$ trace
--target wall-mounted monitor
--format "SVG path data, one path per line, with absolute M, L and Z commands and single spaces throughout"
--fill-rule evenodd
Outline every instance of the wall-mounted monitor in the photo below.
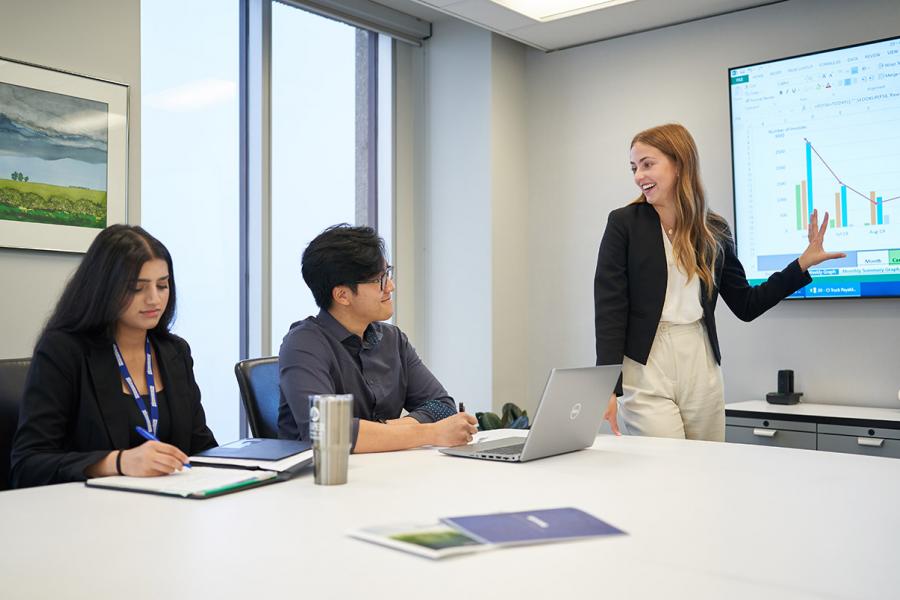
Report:
M 797 257 L 807 247 L 807 228 L 812 211 L 817 208 L 820 221 L 827 210 L 829 221 L 825 249 L 847 253 L 847 258 L 825 262 L 810 270 L 814 281 L 791 297 L 798 298 L 900 297 L 900 38 L 894 38 L 729 69 L 735 222 L 737 252 L 751 283 L 759 283 Z

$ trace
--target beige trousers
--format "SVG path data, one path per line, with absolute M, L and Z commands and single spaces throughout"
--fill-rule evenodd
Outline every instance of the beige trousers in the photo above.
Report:
M 705 327 L 700 320 L 693 323 L 681 325 L 660 322 L 646 366 L 625 357 L 623 365 L 623 396 L 619 398 L 619 420 L 630 434 L 660 437 L 719 441 L 724 441 L 725 430 L 724 417 L 724 392 L 721 370 L 714 357 Z

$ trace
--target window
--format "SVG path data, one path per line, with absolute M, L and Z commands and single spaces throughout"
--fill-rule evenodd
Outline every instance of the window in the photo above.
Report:
M 310 13 L 286 3 L 239 0 L 158 0 L 142 3 L 142 175 L 141 224 L 167 245 L 173 256 L 179 305 L 174 331 L 190 342 L 208 423 L 221 443 L 241 435 L 238 389 L 232 369 L 246 347 L 252 356 L 276 354 L 291 323 L 318 311 L 299 271 L 302 251 L 318 232 L 335 223 L 378 224 L 390 247 L 392 212 L 390 172 L 391 136 L 379 137 L 377 131 L 391 132 L 391 38 Z M 254 169 L 255 181 L 266 177 L 271 197 L 259 197 L 247 222 L 269 222 L 260 235 L 242 234 L 241 190 L 247 180 L 240 175 Z M 250 119 L 242 130 L 241 109 L 253 94 L 270 99 L 271 125 L 267 132 L 264 118 Z M 255 146 L 270 149 L 269 160 L 242 160 Z M 240 96 L 242 58 L 248 66 L 247 97 Z M 250 39 L 258 41 L 263 58 L 254 64 Z M 242 275 L 241 266 L 270 273 L 270 277 Z M 242 292 L 270 301 L 241 303 Z M 375 201 L 380 193 L 386 196 L 383 206 Z M 241 14 L 249 16 L 242 32 Z
M 272 193 L 271 255 L 272 354 L 277 354 L 282 340 L 292 322 L 318 312 L 311 294 L 302 279 L 300 271 L 302 251 L 311 240 L 327 226 L 344 222 L 357 224 L 356 175 L 357 29 L 277 2 L 272 9 Z
M 220 443 L 238 438 L 239 399 L 232 367 L 239 358 L 239 106 L 238 87 L 239 65 L 239 1 L 214 0 L 156 0 L 141 3 L 142 34 L 141 45 L 142 96 L 141 111 L 141 225 L 166 245 L 172 255 L 178 295 L 177 317 L 173 331 L 190 342 L 207 421 Z

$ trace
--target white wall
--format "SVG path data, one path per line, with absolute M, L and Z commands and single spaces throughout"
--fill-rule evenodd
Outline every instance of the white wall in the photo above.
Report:
M 426 161 L 425 254 L 428 266 L 422 283 L 429 314 L 425 332 L 426 348 L 424 353 L 432 370 L 456 400 L 466 402 L 469 411 L 488 410 L 491 393 L 491 205 L 490 34 L 457 21 L 435 23 L 432 40 L 427 48 L 426 123 L 428 142 Z
M 727 68 L 900 34 L 900 3 L 895 0 L 836 1 L 794 0 L 783 3 L 549 54 L 529 51 L 527 63 L 528 169 L 523 175 L 530 189 L 528 262 L 530 275 L 528 365 L 530 398 L 536 398 L 551 366 L 592 364 L 594 360 L 592 285 L 596 254 L 608 212 L 637 196 L 628 167 L 628 143 L 635 132 L 668 121 L 679 121 L 692 131 L 700 148 L 703 176 L 712 207 L 733 223 Z M 896 407 L 900 375 L 896 351 L 900 324 L 900 300 L 873 300 L 784 302 L 750 325 L 738 321 L 721 302 L 717 314 L 728 402 L 761 398 L 776 387 L 776 370 L 794 368 L 797 387 L 807 401 Z
M 398 324 L 406 331 L 428 365 L 452 395 L 472 412 L 500 409 L 504 401 L 521 402 L 526 382 L 520 375 L 527 360 L 527 290 L 526 281 L 527 190 L 522 174 L 526 166 L 525 139 L 525 48 L 519 44 L 456 20 L 447 19 L 434 23 L 432 39 L 421 49 L 399 48 L 397 66 L 397 206 Z
M 17 60 L 123 83 L 129 86 L 129 148 L 128 209 L 130 222 L 139 222 L 140 199 L 139 131 L 140 113 L 140 0 L 30 0 L 26 2 L 4 2 L 0 22 L 0 57 Z M 0 247 L 0 278 L 3 282 L 3 291 L 0 295 L 0 358 L 30 356 L 35 341 L 69 277 L 79 262 L 82 255 L 5 249 Z

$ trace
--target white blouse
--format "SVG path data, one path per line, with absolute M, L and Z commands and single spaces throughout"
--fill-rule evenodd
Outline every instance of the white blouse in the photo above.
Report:
M 661 231 L 664 243 L 667 266 L 668 278 L 664 304 L 660 321 L 677 324 L 693 323 L 703 317 L 703 311 L 700 299 L 700 281 L 698 276 L 688 277 L 678 266 L 675 259 L 672 244 L 662 226 Z

